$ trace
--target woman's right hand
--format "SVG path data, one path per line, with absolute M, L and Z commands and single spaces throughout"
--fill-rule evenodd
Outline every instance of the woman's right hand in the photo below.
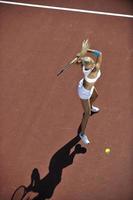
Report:
M 82 62 L 81 57 L 78 57 L 77 55 L 77 61 L 76 62 L 77 64 Z

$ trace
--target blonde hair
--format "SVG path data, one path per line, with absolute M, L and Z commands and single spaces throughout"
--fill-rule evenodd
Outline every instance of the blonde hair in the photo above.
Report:
M 81 60 L 83 65 L 89 65 L 87 64 L 92 65 L 95 63 L 93 59 L 90 57 L 83 57 Z

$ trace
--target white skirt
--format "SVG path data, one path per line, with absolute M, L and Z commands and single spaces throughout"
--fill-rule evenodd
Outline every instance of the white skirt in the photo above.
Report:
M 82 78 L 79 82 L 78 87 L 78 94 L 81 100 L 82 99 L 86 99 L 84 100 L 90 99 L 92 95 L 94 90 L 94 86 L 92 86 L 91 90 L 89 90 L 85 88 L 84 88 L 83 84 L 83 80 Z

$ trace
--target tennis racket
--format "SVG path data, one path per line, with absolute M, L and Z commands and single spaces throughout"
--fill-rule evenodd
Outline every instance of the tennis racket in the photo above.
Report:
M 11 198 L 11 200 L 23 200 L 28 191 L 27 192 L 27 187 L 26 187 L 23 185 L 22 185 L 18 187 L 14 192 Z
M 75 58 L 64 66 L 57 74 L 57 76 L 61 75 L 69 66 L 70 68 L 70 65 L 74 63 L 77 59 L 77 57 Z

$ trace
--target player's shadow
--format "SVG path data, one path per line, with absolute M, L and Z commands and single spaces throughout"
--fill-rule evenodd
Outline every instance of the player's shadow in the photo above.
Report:
M 57 185 L 61 182 L 63 169 L 73 164 L 74 159 L 76 155 L 76 154 L 85 153 L 86 153 L 86 148 L 80 146 L 82 145 L 78 144 L 77 144 L 80 140 L 79 136 L 76 136 L 70 141 L 56 152 L 52 157 L 49 164 L 49 171 L 47 175 L 44 178 L 40 179 L 40 176 L 37 168 L 32 171 L 31 179 L 31 183 L 28 187 L 28 190 L 31 191 L 37 192 L 39 194 L 34 198 L 32 199 L 37 200 L 43 200 L 51 198 Z M 74 149 L 74 150 L 71 149 L 75 148 Z

